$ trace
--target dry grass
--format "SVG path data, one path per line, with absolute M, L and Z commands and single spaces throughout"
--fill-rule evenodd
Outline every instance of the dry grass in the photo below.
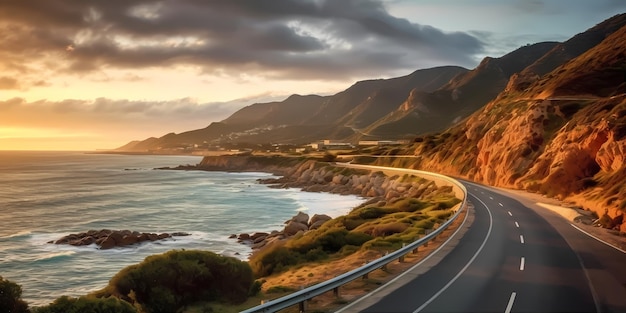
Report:
M 371 272 L 367 278 L 355 280 L 341 287 L 339 291 L 339 298 L 331 292 L 316 297 L 307 302 L 307 311 L 314 312 L 332 312 L 344 305 L 379 287 L 408 269 L 423 259 L 438 247 L 459 227 L 467 211 L 465 209 L 448 229 L 434 239 L 426 246 L 421 246 L 416 253 L 408 253 L 402 263 L 398 260 L 389 263 L 385 268 Z M 263 296 L 256 299 L 260 305 L 260 300 L 267 300 L 276 299 L 289 293 L 266 293 L 270 288 L 278 286 L 285 289 L 298 290 L 330 279 L 361 266 L 366 263 L 382 256 L 385 252 L 369 250 L 355 253 L 346 257 L 315 264 L 309 264 L 275 275 L 266 278 L 263 287 Z M 281 311 L 284 312 L 297 312 L 299 308 L 295 307 Z

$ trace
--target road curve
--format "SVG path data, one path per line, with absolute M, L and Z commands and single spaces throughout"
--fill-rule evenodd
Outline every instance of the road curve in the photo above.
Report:
M 463 182 L 469 193 L 469 199 L 473 205 L 473 223 L 452 249 L 428 271 L 421 273 L 418 266 L 402 275 L 413 278 L 387 285 L 345 307 L 341 312 L 600 312 L 607 308 L 589 282 L 594 280 L 585 269 L 579 254 L 574 251 L 554 226 L 532 209 L 509 196 L 477 184 Z

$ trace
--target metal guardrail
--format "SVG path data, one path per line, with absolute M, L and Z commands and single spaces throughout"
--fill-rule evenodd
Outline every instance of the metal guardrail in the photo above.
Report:
M 302 305 L 306 301 L 327 292 L 332 291 L 337 292 L 337 288 L 354 280 L 364 276 L 373 271 L 381 268 L 395 260 L 404 256 L 433 239 L 447 228 L 459 215 L 462 210 L 467 207 L 467 190 L 461 183 L 456 180 L 446 176 L 439 174 L 416 170 L 405 169 L 374 166 L 352 165 L 350 167 L 358 167 L 372 169 L 400 171 L 425 176 L 431 176 L 445 180 L 458 187 L 465 195 L 458 209 L 455 214 L 431 233 L 399 249 L 356 269 L 347 272 L 332 279 L 295 292 L 277 299 L 271 300 L 258 306 L 239 312 L 242 313 L 269 312 L 275 312 L 296 305 Z

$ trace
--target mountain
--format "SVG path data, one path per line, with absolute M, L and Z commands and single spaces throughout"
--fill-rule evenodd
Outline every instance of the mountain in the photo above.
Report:
M 353 135 L 356 131 L 397 108 L 406 98 L 411 90 L 418 90 L 427 92 L 435 90 L 446 84 L 454 77 L 469 70 L 456 66 L 447 66 L 428 69 L 418 70 L 408 75 L 395 78 L 360 81 L 343 91 L 331 96 L 305 95 L 293 95 L 282 101 L 266 103 L 256 103 L 241 109 L 219 123 L 213 123 L 205 128 L 176 134 L 171 133 L 159 138 L 149 138 L 143 141 L 129 143 L 117 149 L 119 151 L 142 151 L 179 148 L 191 145 L 202 145 L 206 143 L 242 142 L 255 144 L 272 143 L 288 143 L 303 144 L 322 139 L 341 139 Z
M 446 66 L 419 70 L 401 77 L 360 81 L 343 91 L 331 96 L 307 95 L 293 95 L 282 101 L 252 104 L 236 112 L 223 121 L 214 123 L 202 129 L 192 130 L 178 134 L 171 133 L 159 138 L 152 137 L 142 141 L 132 142 L 117 149 L 127 151 L 143 151 L 167 149 L 179 149 L 192 146 L 214 146 L 232 143 L 265 144 L 273 143 L 286 144 L 304 144 L 323 139 L 331 139 L 354 142 L 364 139 L 402 139 L 442 131 L 460 123 L 495 99 L 516 97 L 545 98 L 547 93 L 567 94 L 580 92 L 583 87 L 589 89 L 588 93 L 600 96 L 613 92 L 610 88 L 606 90 L 598 90 L 604 81 L 616 73 L 608 72 L 591 78 L 599 81 L 595 85 L 580 75 L 578 85 L 557 71 L 569 71 L 565 64 L 569 64 L 598 45 L 626 24 L 626 16 L 622 14 L 609 19 L 582 33 L 562 43 L 546 42 L 523 46 L 499 58 L 486 57 L 475 69 L 469 70 L 455 66 Z M 571 63 L 570 67 L 583 66 Z
M 412 145 L 384 153 L 388 154 L 409 154 L 422 156 L 418 161 L 400 164 L 389 160 L 380 160 L 379 164 L 421 168 L 465 178 L 491 185 L 527 190 L 574 202 L 595 212 L 606 226 L 626 232 L 623 216 L 626 212 L 626 31 L 624 13 L 596 26 L 594 32 L 604 25 L 614 26 L 618 21 L 623 26 L 611 33 L 593 47 L 537 78 L 522 90 L 510 88 L 502 92 L 493 100 L 473 114 L 464 122 L 437 134 L 416 137 Z
M 403 137 L 444 130 L 459 121 L 467 117 L 496 96 L 505 88 L 511 75 L 522 70 L 533 63 L 559 43 L 553 42 L 544 42 L 522 47 L 499 58 L 485 58 L 477 68 L 456 77 L 445 85 L 434 92 L 426 92 L 416 89 L 412 90 L 409 96 L 397 109 L 373 123 L 364 132 L 375 138 Z
M 557 45 L 550 51 L 534 63 L 519 73 L 514 75 L 507 88 L 521 91 L 527 88 L 534 82 L 544 75 L 552 71 L 557 67 L 578 56 L 600 43 L 609 35 L 620 29 L 626 22 L 626 15 L 621 14 L 613 17 L 604 21 L 584 32 L 576 35 L 570 39 Z

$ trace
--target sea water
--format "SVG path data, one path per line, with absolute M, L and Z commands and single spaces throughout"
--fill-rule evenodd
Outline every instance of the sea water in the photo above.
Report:
M 0 276 L 20 284 L 23 290 L 23 299 L 32 306 L 45 305 L 62 295 L 79 296 L 105 287 L 110 279 L 124 267 L 141 262 L 145 257 L 175 249 L 201 249 L 246 260 L 252 250 L 248 247 L 228 237 L 233 234 L 280 230 L 285 222 L 300 211 L 310 214 L 327 214 L 333 217 L 343 215 L 363 201 L 361 197 L 303 192 L 297 189 L 274 189 L 258 183 L 256 179 L 272 177 L 269 173 L 236 173 L 197 171 L 155 170 L 155 168 L 200 163 L 200 156 L 155 156 L 92 154 L 77 152 L 44 152 L 0 151 Z M 78 247 L 48 243 L 68 234 L 101 229 L 127 230 L 156 233 L 188 232 L 190 236 L 138 244 L 128 247 L 99 250 L 96 245 Z

